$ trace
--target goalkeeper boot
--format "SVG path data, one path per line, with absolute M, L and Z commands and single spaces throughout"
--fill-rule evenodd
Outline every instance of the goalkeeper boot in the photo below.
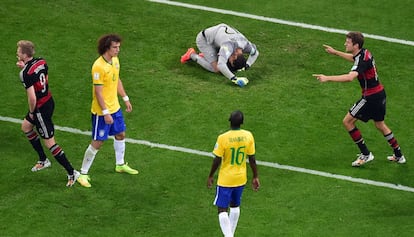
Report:
M 406 160 L 404 156 L 398 157 L 394 155 L 390 156 L 389 156 L 386 158 L 390 161 L 396 162 L 397 163 L 402 164 L 406 163 Z
M 51 167 L 51 163 L 46 157 L 46 160 L 44 161 L 39 161 L 35 164 L 36 165 L 32 167 L 31 171 L 34 172 L 39 171 L 46 168 Z
M 186 62 L 191 60 L 191 55 L 196 53 L 195 49 L 193 48 L 189 48 L 185 54 L 181 56 L 181 60 L 179 61 L 183 64 L 186 63 Z
M 355 167 L 359 167 L 373 160 L 374 160 L 374 156 L 370 151 L 369 155 L 366 155 L 362 154 L 362 153 L 357 155 L 358 157 L 353 163 L 352 161 L 352 166 Z
M 127 163 L 126 163 L 122 165 L 117 165 L 116 164 L 115 171 L 119 173 L 123 173 L 134 174 L 134 175 L 140 173 L 137 170 L 133 169 L 127 165 L 129 164 Z
M 73 173 L 73 175 L 68 175 L 68 181 L 66 185 L 68 187 L 69 187 L 73 186 L 76 182 L 80 175 L 80 173 L 78 171 L 74 170 Z
M 88 182 L 90 181 L 89 175 L 84 174 L 80 174 L 78 178 L 77 179 L 78 183 L 82 185 L 84 187 L 90 188 L 91 186 L 92 185 Z

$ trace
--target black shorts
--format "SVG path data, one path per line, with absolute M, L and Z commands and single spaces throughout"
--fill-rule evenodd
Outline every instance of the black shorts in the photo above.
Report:
M 37 109 L 35 111 L 33 119 L 30 118 L 29 113 L 29 111 L 26 115 L 26 120 L 33 124 L 36 128 L 40 136 L 44 139 L 48 139 L 53 137 L 54 135 L 54 125 L 52 119 L 53 114 L 54 110 L 54 102 L 53 98 L 51 98 L 41 107 Z
M 364 122 L 368 122 L 371 119 L 375 121 L 384 121 L 385 116 L 386 112 L 386 96 L 385 91 L 383 91 L 367 97 L 364 97 L 359 100 L 349 109 L 349 113 L 355 118 Z

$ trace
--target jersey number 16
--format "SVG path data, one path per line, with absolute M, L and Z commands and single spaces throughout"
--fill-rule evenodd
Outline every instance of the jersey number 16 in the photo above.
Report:
M 233 147 L 234 148 L 230 148 L 232 153 L 231 156 L 231 165 L 240 165 L 244 162 L 245 158 L 245 151 L 244 151 L 246 147 L 244 146 L 240 146 L 242 147 L 238 147 L 237 149 Z

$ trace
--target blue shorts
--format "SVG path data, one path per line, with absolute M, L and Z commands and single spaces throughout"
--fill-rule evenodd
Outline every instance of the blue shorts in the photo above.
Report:
M 213 204 L 220 208 L 227 208 L 230 206 L 240 206 L 241 202 L 242 192 L 243 194 L 244 184 L 243 186 L 235 187 L 227 187 L 217 186 L 216 192 L 216 196 L 214 200 Z
M 126 126 L 121 109 L 120 109 L 115 113 L 111 114 L 112 117 L 114 121 L 113 124 L 106 124 L 104 118 L 104 116 L 100 116 L 95 114 L 92 114 L 92 136 L 93 140 L 96 140 L 103 141 L 108 139 L 108 136 L 111 136 L 119 134 L 125 131 L 126 130 Z

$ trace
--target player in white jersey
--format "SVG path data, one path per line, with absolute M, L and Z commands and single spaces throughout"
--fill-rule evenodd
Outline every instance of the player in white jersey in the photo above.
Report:
M 245 70 L 254 64 L 259 55 L 256 45 L 252 43 L 241 33 L 236 29 L 226 24 L 222 23 L 217 25 L 207 28 L 198 33 L 196 40 L 196 44 L 201 53 L 197 54 L 194 48 L 189 48 L 185 54 L 181 56 L 181 63 L 185 63 L 189 61 L 194 61 L 204 68 L 209 71 L 218 73 L 219 72 L 236 84 L 242 87 L 248 83 L 248 79 L 244 77 L 238 77 L 234 74 L 239 70 Z M 249 55 L 246 61 L 244 54 Z

